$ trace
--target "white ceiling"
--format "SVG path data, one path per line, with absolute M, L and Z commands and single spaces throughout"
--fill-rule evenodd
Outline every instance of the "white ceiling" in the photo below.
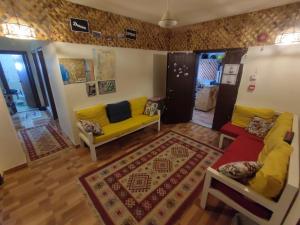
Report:
M 231 16 L 259 10 L 287 4 L 294 2 L 298 2 L 300 0 L 169 0 L 170 10 L 176 17 L 179 21 L 179 26 L 187 25 L 229 16 Z M 166 9 L 166 0 L 68 0 L 70 1 L 79 4 L 88 6 L 121 15 L 138 19 L 144 21 L 156 24 Z

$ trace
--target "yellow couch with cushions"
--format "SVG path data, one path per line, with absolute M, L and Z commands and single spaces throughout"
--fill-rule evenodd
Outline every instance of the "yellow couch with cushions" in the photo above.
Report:
M 81 145 L 84 146 L 84 142 L 89 146 L 91 153 L 90 153 L 93 160 L 96 161 L 97 159 L 96 152 L 95 148 L 106 143 L 133 132 L 156 123 L 158 126 L 158 130 L 160 130 L 160 112 L 158 111 L 157 115 L 151 116 L 143 115 L 144 109 L 147 102 L 147 97 L 141 97 L 129 100 L 131 111 L 132 117 L 128 119 L 115 123 L 110 123 L 106 113 L 106 105 L 99 104 L 91 107 L 75 111 L 76 116 L 77 120 L 87 120 L 94 121 L 100 124 L 104 134 L 103 135 L 95 136 L 91 133 L 87 133 L 78 121 L 77 125 L 79 132 L 79 136 L 81 141 Z

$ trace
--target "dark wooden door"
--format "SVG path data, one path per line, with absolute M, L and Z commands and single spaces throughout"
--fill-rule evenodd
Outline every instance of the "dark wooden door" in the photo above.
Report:
M 43 81 L 43 77 L 42 76 L 39 62 L 37 57 L 37 53 L 33 51 L 32 54 L 33 59 L 37 74 L 38 80 L 42 95 L 43 99 L 43 104 L 40 105 L 45 108 L 48 106 L 49 106 L 47 98 L 47 96 L 44 83 Z
M 51 87 L 49 77 L 47 70 L 46 65 L 44 58 L 44 56 L 42 50 L 38 50 L 37 55 L 38 56 L 41 67 L 40 73 L 41 72 L 45 82 L 45 87 L 47 92 L 49 103 L 51 108 L 52 114 L 54 120 L 58 119 L 58 117 L 56 107 L 54 100 L 54 99 Z
M 193 110 L 195 98 L 196 67 L 195 69 L 196 54 L 192 53 L 168 53 L 167 74 L 166 100 L 166 109 L 164 113 L 163 120 L 166 123 L 172 123 L 187 122 L 192 119 Z
M 3 88 L 5 91 L 4 95 L 5 94 L 10 92 L 10 89 L 4 73 L 4 72 L 1 62 L 0 63 L 0 74 L 1 88 Z
M 221 83 L 219 87 L 219 91 L 217 100 L 212 128 L 215 130 L 219 130 L 222 126 L 231 120 L 232 114 L 237 97 L 239 87 L 241 79 L 243 69 L 243 65 L 241 64 L 241 60 L 243 56 L 247 51 L 247 49 L 231 49 L 226 51 L 226 54 L 224 59 L 223 60 L 223 68 L 225 67 L 225 64 L 239 64 L 239 68 L 235 84 L 234 85 Z M 223 69 L 223 73 L 222 78 L 224 75 L 224 69 Z

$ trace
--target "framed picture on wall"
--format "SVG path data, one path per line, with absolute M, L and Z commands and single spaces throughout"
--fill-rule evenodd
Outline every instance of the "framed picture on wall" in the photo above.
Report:
M 100 96 L 101 95 L 105 94 L 112 93 L 116 92 L 116 84 L 115 80 L 107 80 L 103 81 L 98 81 L 98 87 Z
M 89 97 L 96 96 L 97 92 L 96 94 L 96 83 L 94 82 L 88 82 L 90 83 L 86 83 L 86 88 L 87 96 Z
M 94 67 L 93 62 L 91 59 L 71 58 L 60 58 L 59 61 L 61 74 L 63 81 L 65 85 L 69 84 L 85 82 L 93 81 L 95 80 L 94 73 Z

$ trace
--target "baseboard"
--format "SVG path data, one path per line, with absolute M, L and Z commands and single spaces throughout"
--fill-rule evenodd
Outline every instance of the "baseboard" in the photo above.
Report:
M 3 176 L 17 171 L 22 169 L 28 167 L 28 164 L 26 163 L 24 163 L 22 164 L 7 170 L 3 172 Z

